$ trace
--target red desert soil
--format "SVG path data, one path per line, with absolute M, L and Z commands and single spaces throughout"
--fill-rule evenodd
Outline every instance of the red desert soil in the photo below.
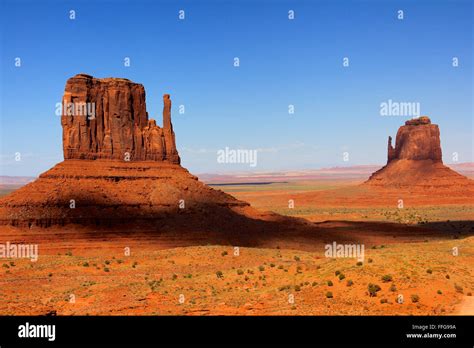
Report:
M 135 315 L 237 315 L 450 314 L 466 310 L 466 300 L 473 292 L 474 230 L 472 219 L 472 188 L 463 184 L 446 187 L 444 178 L 432 188 L 422 180 L 406 187 L 391 182 L 389 191 L 376 185 L 336 186 L 326 191 L 288 188 L 257 190 L 253 188 L 234 193 L 237 198 L 203 184 L 180 165 L 170 118 L 171 99 L 164 95 L 163 128 L 147 117 L 144 87 L 125 79 L 96 79 L 82 73 L 68 80 L 63 101 L 92 102 L 98 107 L 94 120 L 62 115 L 64 161 L 41 175 L 39 179 L 0 199 L 0 244 L 38 244 L 39 260 L 1 258 L 0 314 L 13 315 Z M 400 134 L 400 145 L 390 152 L 392 162 L 425 160 L 409 149 L 424 148 L 431 172 L 440 163 L 439 133 L 436 126 L 423 119 L 407 126 Z M 364 257 L 360 262 L 354 257 L 334 258 L 325 256 L 325 245 L 335 243 L 364 245 Z M 381 288 L 370 296 L 369 284 Z M 460 221 L 446 221 L 446 214 Z M 288 200 L 294 200 L 295 208 L 288 207 Z

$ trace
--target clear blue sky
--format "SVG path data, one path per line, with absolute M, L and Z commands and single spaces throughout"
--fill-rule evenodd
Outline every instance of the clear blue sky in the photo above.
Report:
M 1 175 L 37 175 L 62 160 L 61 128 L 59 117 L 55 115 L 55 104 L 60 101 L 68 78 L 81 72 L 100 77 L 125 77 L 146 86 L 148 113 L 161 124 L 162 95 L 170 92 L 173 103 L 173 121 L 183 165 L 195 173 L 252 170 L 258 171 L 317 168 L 331 166 L 385 163 L 387 135 L 394 136 L 407 117 L 382 117 L 379 104 L 387 100 L 420 102 L 422 112 L 440 126 L 444 160 L 450 164 L 452 152 L 459 152 L 459 162 L 473 162 L 473 45 L 473 1 L 237 1 L 20 1 L 1 0 Z M 216 162 L 216 151 L 225 148 L 259 149 L 257 168 L 246 165 L 223 165 Z M 350 57 L 350 67 L 343 68 L 342 57 Z M 288 115 L 288 104 L 295 104 L 295 115 Z M 131 67 L 124 67 L 123 57 L 131 57 Z M 233 57 L 240 57 L 240 68 L 233 67 Z M 179 104 L 185 104 L 186 114 L 178 115 Z M 178 12 L 185 9 L 186 20 L 178 20 Z M 22 154 L 22 162 L 14 162 L 15 151 Z M 288 10 L 295 10 L 295 20 L 288 20 Z M 69 20 L 70 9 L 76 10 L 76 20 Z M 397 20 L 398 9 L 404 10 L 404 20 Z M 459 67 L 453 68 L 452 57 L 459 57 Z M 15 67 L 15 57 L 21 57 L 22 67 Z M 349 152 L 349 162 L 343 162 L 343 152 Z

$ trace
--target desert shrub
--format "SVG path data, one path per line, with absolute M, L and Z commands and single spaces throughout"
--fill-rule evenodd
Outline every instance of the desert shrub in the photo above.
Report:
M 352 286 L 354 284 L 352 280 L 348 280 L 346 284 L 348 287 Z
M 329 291 L 326 293 L 326 298 L 333 298 L 333 293 Z
M 89 263 L 88 262 L 84 262 L 83 265 L 85 267 L 89 267 Z
M 414 303 L 418 303 L 420 299 L 420 297 L 416 294 L 412 294 L 411 297 L 411 301 Z
M 391 279 L 393 279 L 391 275 L 387 274 L 387 275 L 382 276 L 382 281 L 385 282 L 389 282 L 393 280 Z
M 336 272 L 335 270 L 335 275 L 337 276 L 341 273 L 338 269 Z
M 242 269 L 238 269 L 237 272 L 238 275 L 243 275 L 244 273 L 244 271 Z
M 368 260 L 368 263 L 372 263 L 373 261 L 372 257 L 371 259 L 370 257 Z
M 380 302 L 381 304 L 388 303 L 388 300 L 384 298 L 380 300 Z
M 275 264 L 274 263 L 270 263 L 270 267 L 274 268 L 275 266 Z
M 314 281 L 313 283 L 312 281 L 312 285 L 313 287 L 317 285 L 318 283 Z
M 446 279 L 450 279 L 450 278 L 449 274 L 446 274 L 445 278 L 446 276 Z
M 359 261 L 355 264 L 358 266 L 362 266 L 364 264 L 360 261 Z
M 397 291 L 397 286 L 396 288 L 395 284 L 392 284 L 389 289 L 392 293 L 393 292 Z
M 463 293 L 463 290 L 462 286 L 461 286 L 457 284 L 454 285 L 456 291 L 460 293 Z
M 442 291 L 441 290 L 437 290 L 437 294 L 441 295 L 442 293 Z
M 301 273 L 302 269 L 302 267 L 301 266 L 297 266 L 297 270 L 296 268 L 297 273 Z
M 223 278 L 223 272 L 221 271 L 217 271 L 216 274 L 217 278 Z
M 119 259 L 117 259 L 117 263 L 120 264 L 124 263 L 123 262 L 123 260 Z
M 109 266 L 110 262 L 109 260 L 105 260 L 104 262 L 107 266 L 108 264 Z
M 179 277 L 175 274 L 172 275 L 172 280 L 175 280 Z
M 428 274 L 432 274 L 434 272 L 430 269 L 426 269 L 428 270 L 426 271 Z
M 262 265 L 261 265 L 258 267 L 259 271 L 263 272 L 265 269 L 266 268 Z
M 295 285 L 295 291 L 300 291 L 301 289 L 300 285 Z
M 296 256 L 294 256 L 294 260 L 296 261 L 300 261 L 300 257 Z
M 278 268 L 279 269 L 284 269 L 284 266 L 283 265 L 279 265 Z
M 104 266 L 104 271 L 107 272 L 111 271 L 110 270 L 109 268 L 105 267 Z
M 368 286 L 368 290 L 370 297 L 375 297 L 377 292 L 381 290 L 380 286 L 376 284 L 369 283 Z
M 69 251 L 64 254 L 67 256 L 72 256 L 72 252 L 70 251 Z
M 339 273 L 339 280 L 341 280 L 345 279 L 345 275 L 341 273 L 340 275 Z
M 221 256 L 225 256 L 229 254 L 228 253 L 227 251 L 223 251 L 221 254 Z
M 333 286 L 333 282 L 330 280 L 328 281 L 327 282 L 328 287 L 329 286 Z
M 290 285 L 287 285 L 279 287 L 279 291 L 289 290 L 291 287 Z
M 472 294 L 473 293 L 469 292 L 465 295 L 470 296 L 472 296 Z

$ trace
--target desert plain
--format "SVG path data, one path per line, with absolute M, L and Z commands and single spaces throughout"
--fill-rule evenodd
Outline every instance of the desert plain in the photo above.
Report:
M 199 231 L 193 233 L 195 224 L 180 223 L 181 233 L 173 225 L 145 230 L 132 225 L 95 232 L 72 225 L 44 227 L 1 226 L 1 239 L 9 242 L 38 243 L 40 256 L 36 262 L 25 259 L 1 259 L 0 313 L 4 315 L 440 315 L 473 314 L 473 298 L 474 230 L 472 193 L 435 195 L 429 192 L 407 192 L 366 188 L 361 178 L 297 180 L 293 181 L 224 185 L 213 186 L 249 203 L 256 210 L 305 219 L 312 226 L 309 233 L 296 231 L 291 237 L 282 233 L 269 236 L 253 236 L 223 229 L 222 233 Z M 363 263 L 354 258 L 325 258 L 325 245 L 334 242 L 363 244 L 365 248 Z M 399 208 L 399 198 L 404 200 L 403 208 Z

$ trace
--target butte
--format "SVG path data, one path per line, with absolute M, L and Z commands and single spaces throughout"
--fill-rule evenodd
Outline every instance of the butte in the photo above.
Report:
M 428 116 L 423 116 L 418 118 L 406 121 L 404 126 L 400 127 L 397 133 L 395 147 L 392 146 L 392 139 L 389 135 L 388 142 L 388 157 L 386 165 L 371 175 L 364 185 L 381 188 L 409 188 L 427 190 L 450 190 L 454 191 L 458 190 L 473 189 L 473 181 L 454 171 L 443 164 L 441 147 L 440 142 L 440 133 L 438 125 L 432 123 Z

